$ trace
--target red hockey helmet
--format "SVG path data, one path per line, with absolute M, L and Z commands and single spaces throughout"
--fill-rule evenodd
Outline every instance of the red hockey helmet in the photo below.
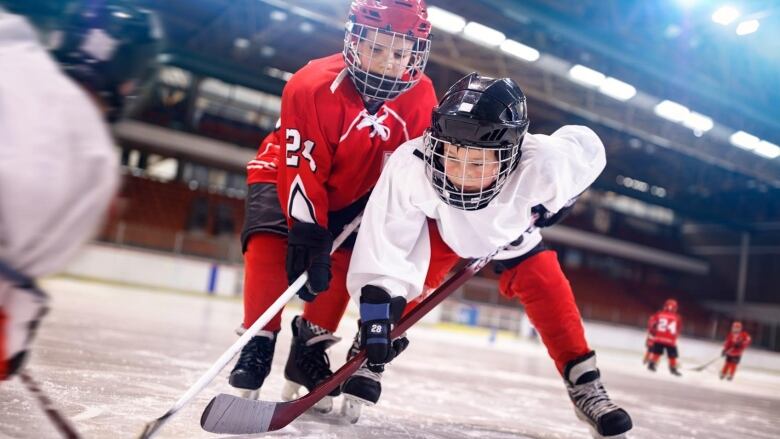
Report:
M 731 332 L 741 332 L 743 329 L 743 325 L 741 321 L 734 321 L 731 326 Z
M 429 37 L 431 24 L 427 17 L 427 9 L 424 0 L 353 0 L 346 29 L 343 55 L 351 77 L 357 89 L 364 98 L 383 101 L 391 100 L 413 87 L 422 77 L 430 51 L 430 42 Z
M 431 28 L 431 24 L 427 17 L 427 8 L 424 0 L 353 0 L 350 9 L 350 20 L 357 24 L 369 26 L 386 31 L 399 33 L 424 39 L 428 39 Z
M 665 301 L 663 308 L 664 311 L 675 312 L 677 312 L 678 308 L 678 304 L 676 300 L 670 298 Z

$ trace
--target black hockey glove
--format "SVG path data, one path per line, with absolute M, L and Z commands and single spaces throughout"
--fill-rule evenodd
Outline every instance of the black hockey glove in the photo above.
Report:
M 541 204 L 535 206 L 531 208 L 532 213 L 537 215 L 537 219 L 534 223 L 535 226 L 540 228 L 549 227 L 558 223 L 565 219 L 571 211 L 578 197 L 574 197 L 567 202 L 558 212 L 554 213 L 550 212 Z
M 306 270 L 309 276 L 307 283 L 297 293 L 302 300 L 309 302 L 314 300 L 317 294 L 328 289 L 331 276 L 331 266 L 330 253 L 333 241 L 330 232 L 317 224 L 311 223 L 295 222 L 289 230 L 286 263 L 286 270 L 289 284 L 291 284 Z
M 367 356 L 367 367 L 373 372 L 380 373 L 384 371 L 384 366 L 406 349 L 409 343 L 408 339 L 404 336 L 391 341 L 390 333 L 394 325 L 400 317 L 406 305 L 406 300 L 401 297 L 392 298 L 384 289 L 370 285 L 366 285 L 361 289 L 360 306 L 361 328 L 360 326 L 361 348 L 366 348 Z

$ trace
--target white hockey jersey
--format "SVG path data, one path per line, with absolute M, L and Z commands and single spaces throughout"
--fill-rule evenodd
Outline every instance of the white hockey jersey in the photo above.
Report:
M 35 32 L 25 18 L 0 10 L 0 259 L 30 277 L 50 274 L 60 269 L 79 247 L 97 228 L 115 192 L 118 182 L 118 157 L 108 130 L 95 106 L 83 91 L 64 74 L 38 41 Z
M 594 131 L 582 126 L 565 126 L 549 136 L 528 134 L 524 138 L 520 163 L 498 195 L 483 209 L 472 211 L 461 210 L 450 206 L 441 200 L 426 176 L 424 161 L 413 154 L 415 150 L 423 151 L 423 137 L 411 140 L 400 147 L 389 159 L 366 207 L 351 261 L 347 279 L 348 289 L 353 298 L 357 299 L 363 286 L 369 284 L 384 288 L 392 296 L 403 296 L 410 301 L 422 292 L 431 253 L 426 218 L 435 220 L 443 240 L 462 258 L 475 258 L 485 256 L 517 239 L 532 226 L 531 207 L 541 204 L 550 212 L 557 212 L 568 201 L 589 187 L 606 166 L 604 146 Z M 498 254 L 497 259 L 508 259 L 527 253 L 542 240 L 538 229 L 527 233 L 520 245 Z

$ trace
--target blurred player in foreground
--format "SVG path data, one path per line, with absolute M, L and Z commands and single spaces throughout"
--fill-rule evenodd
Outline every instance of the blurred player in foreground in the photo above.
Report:
M 677 359 L 679 355 L 677 347 L 677 339 L 682 327 L 682 319 L 678 312 L 678 304 L 676 300 L 671 298 L 666 300 L 662 309 L 650 317 L 648 323 L 648 338 L 652 344 L 649 348 L 650 355 L 647 364 L 649 370 L 655 372 L 660 356 L 666 351 L 668 358 L 670 373 L 676 376 L 682 376 L 678 368 Z
M 125 97 L 132 94 L 137 72 L 154 56 L 155 40 L 147 13 L 117 4 L 94 2 L 88 7 L 72 11 L 62 28 L 52 34 L 56 61 L 39 41 L 35 31 L 25 18 L 0 9 L 0 178 L 0 378 L 8 378 L 22 367 L 34 333 L 47 308 L 47 295 L 36 285 L 36 279 L 60 271 L 84 242 L 97 230 L 117 189 L 119 173 L 117 155 L 103 116 L 121 112 Z M 65 76 L 60 66 L 72 77 Z
M 499 282 L 502 295 L 520 300 L 562 376 L 577 415 L 601 436 L 618 437 L 633 427 L 629 414 L 612 402 L 602 384 L 594 352 L 589 348 L 571 287 L 561 269 L 555 252 L 545 247 L 538 229 L 557 223 L 606 166 L 604 145 L 594 132 L 583 126 L 565 126 L 549 136 L 526 134 L 529 123 L 524 93 L 511 79 L 492 79 L 472 73 L 452 85 L 433 112 L 431 128 L 422 136 L 404 144 L 391 157 L 368 202 L 348 274 L 349 292 L 360 303 L 361 327 L 361 346 L 367 348 L 368 362 L 362 366 L 378 378 L 387 363 L 403 349 L 406 343 L 388 338 L 393 325 L 401 316 L 405 303 L 422 293 L 425 276 L 437 252 L 450 252 L 464 258 L 481 257 L 511 243 L 497 258 L 505 269 Z M 435 223 L 446 245 L 433 246 L 428 238 L 429 221 Z
M 724 379 L 733 380 L 737 367 L 744 352 L 752 341 L 750 335 L 743 328 L 741 321 L 733 321 L 731 329 L 725 341 L 722 352 L 722 356 L 725 357 L 725 362 L 720 373 L 720 380 Z

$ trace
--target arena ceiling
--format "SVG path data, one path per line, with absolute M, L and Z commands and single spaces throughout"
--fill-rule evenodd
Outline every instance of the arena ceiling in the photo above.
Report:
M 776 144 L 780 143 L 780 63 L 780 38 L 768 38 L 780 29 L 776 2 L 751 2 L 751 14 L 764 14 L 762 44 L 716 33 L 722 31 L 690 10 L 674 9 L 674 1 L 576 1 L 540 0 L 517 2 L 493 0 L 448 1 L 429 0 L 429 6 L 440 7 L 470 20 L 489 25 L 511 38 L 538 49 L 543 55 L 539 62 L 526 62 L 458 35 L 434 29 L 435 37 L 428 71 L 439 92 L 463 74 L 476 70 L 488 75 L 514 77 L 529 97 L 533 131 L 549 133 L 565 122 L 591 125 L 605 138 L 610 165 L 596 186 L 672 208 L 693 220 L 722 222 L 742 227 L 780 220 L 780 157 L 770 160 L 729 144 L 728 138 L 735 130 L 744 130 Z M 310 59 L 340 51 L 349 1 L 317 0 L 199 0 L 170 0 L 161 8 L 175 60 L 191 68 L 204 67 L 213 75 L 277 93 L 284 81 L 267 77 L 267 66 L 292 73 Z M 618 101 L 581 85 L 559 73 L 568 64 L 582 64 L 636 86 L 638 104 Z M 688 127 L 658 117 L 647 106 L 668 98 L 715 119 L 715 127 L 699 137 Z M 665 189 L 664 198 L 617 183 L 622 176 Z M 682 29 L 671 39 L 668 29 L 675 24 Z

